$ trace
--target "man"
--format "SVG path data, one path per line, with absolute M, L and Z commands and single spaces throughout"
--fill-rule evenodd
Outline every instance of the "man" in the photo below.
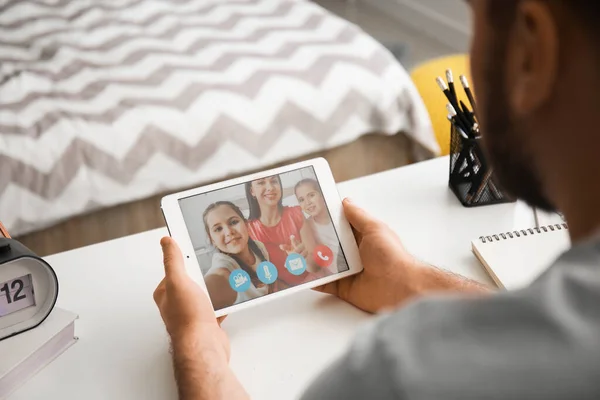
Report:
M 473 77 L 478 96 L 486 149 L 504 187 L 530 204 L 546 209 L 560 209 L 568 219 L 573 247 L 530 287 L 518 292 L 490 293 L 480 285 L 421 264 L 405 252 L 398 238 L 388 228 L 346 200 L 345 213 L 355 229 L 365 270 L 359 275 L 327 285 L 321 289 L 371 313 L 395 307 L 398 311 L 380 318 L 360 333 L 348 353 L 317 380 L 303 398 L 310 399 L 600 399 L 600 235 L 600 158 L 600 132 L 597 127 L 597 113 L 600 108 L 600 19 L 600 2 L 592 0 L 470 0 L 475 20 L 471 58 Z M 184 273 L 180 251 L 168 237 L 162 240 L 165 257 L 166 278 L 154 295 L 172 340 L 176 378 L 182 399 L 235 399 L 248 397 L 228 367 L 229 348 L 225 333 L 220 328 L 205 295 Z M 465 294 L 419 300 L 399 309 L 408 300 L 442 290 Z

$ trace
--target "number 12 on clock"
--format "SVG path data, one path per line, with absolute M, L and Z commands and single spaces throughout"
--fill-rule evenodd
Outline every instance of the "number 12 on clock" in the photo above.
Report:
M 0 317 L 4 316 L 23 309 L 35 305 L 35 301 L 31 273 L 11 280 L 9 281 L 0 283 Z

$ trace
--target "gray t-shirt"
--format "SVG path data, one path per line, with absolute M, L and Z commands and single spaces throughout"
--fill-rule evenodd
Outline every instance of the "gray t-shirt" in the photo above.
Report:
M 468 299 L 463 297 L 444 297 L 424 299 L 390 315 L 383 316 L 360 332 L 346 355 L 327 370 L 303 396 L 304 400 L 327 399 L 405 399 L 414 400 L 437 399 L 450 400 L 511 399 L 600 399 L 600 239 L 575 247 L 560 257 L 554 265 L 527 289 Z

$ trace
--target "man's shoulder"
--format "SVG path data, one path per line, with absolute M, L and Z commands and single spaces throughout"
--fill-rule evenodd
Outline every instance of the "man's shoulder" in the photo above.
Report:
M 600 302 L 600 255 L 597 244 L 588 244 L 565 253 L 535 282 L 528 288 L 514 292 L 502 292 L 478 298 L 467 298 L 460 296 L 432 297 L 418 301 L 377 321 L 362 346 L 371 349 L 367 356 L 382 358 L 393 379 L 402 379 L 402 387 L 428 387 L 435 398 L 459 386 L 464 398 L 503 398 L 489 395 L 493 392 L 502 393 L 504 398 L 568 398 L 570 393 L 592 393 L 600 398 L 600 384 L 590 377 L 589 371 L 600 370 L 600 313 L 597 306 Z M 567 389 L 560 381 L 579 381 L 579 387 Z M 472 387 L 486 383 L 489 387 Z M 421 380 L 425 378 L 432 380 L 428 384 Z
M 558 258 L 553 267 L 572 264 L 579 267 L 576 269 L 588 269 L 592 268 L 595 272 L 596 268 L 600 268 L 600 236 L 595 236 L 584 241 L 574 244 L 572 248 L 567 251 Z M 548 270 L 552 272 L 552 268 Z
M 600 247 L 596 241 L 577 246 L 561 256 L 553 266 L 528 288 L 514 292 L 501 292 L 469 298 L 459 295 L 430 297 L 416 301 L 401 309 L 378 318 L 359 332 L 348 352 L 309 391 L 305 399 L 321 399 L 326 392 L 330 398 L 420 399 L 425 398 L 463 399 L 467 398 L 499 400 L 509 398 L 554 400 L 567 398 L 590 399 L 600 398 L 600 383 L 593 372 L 600 370 L 600 294 Z
M 474 337 L 493 338 L 497 333 L 508 332 L 514 325 L 526 328 L 523 332 L 527 333 L 533 319 L 552 319 L 556 324 L 546 327 L 550 330 L 558 325 L 571 323 L 571 316 L 580 315 L 586 320 L 596 325 L 600 335 L 600 313 L 588 313 L 590 307 L 600 303 L 600 241 L 594 240 L 573 247 L 562 255 L 534 282 L 527 288 L 516 291 L 501 291 L 479 297 L 466 297 L 459 294 L 446 296 L 432 296 L 415 302 L 381 320 L 382 325 L 406 324 L 402 330 L 420 329 L 424 330 L 431 326 L 445 326 L 463 330 L 472 328 L 476 330 L 482 328 L 482 323 L 488 328 L 497 327 L 495 333 L 478 332 Z M 417 320 L 417 324 L 409 323 Z

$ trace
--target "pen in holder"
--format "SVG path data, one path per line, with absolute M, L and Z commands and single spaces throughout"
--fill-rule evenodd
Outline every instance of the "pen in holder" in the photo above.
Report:
M 464 207 L 471 207 L 511 202 L 513 202 L 499 187 L 494 178 L 493 170 L 487 161 L 481 147 L 480 134 L 480 129 L 476 112 L 477 108 L 467 77 L 463 74 L 459 78 L 469 102 L 471 109 L 460 99 L 457 92 L 452 71 L 449 68 L 446 72 L 447 83 L 440 77 L 435 78 L 437 83 L 447 100 L 448 119 L 451 124 L 450 163 L 449 185 Z
M 475 137 L 468 136 L 453 124 L 451 125 L 450 168 L 449 181 L 449 185 L 452 190 L 460 201 L 465 207 L 472 207 L 512 202 L 514 201 L 506 194 L 502 190 L 498 185 L 494 178 L 493 170 L 487 161 L 481 147 L 481 141 L 479 136 Z

